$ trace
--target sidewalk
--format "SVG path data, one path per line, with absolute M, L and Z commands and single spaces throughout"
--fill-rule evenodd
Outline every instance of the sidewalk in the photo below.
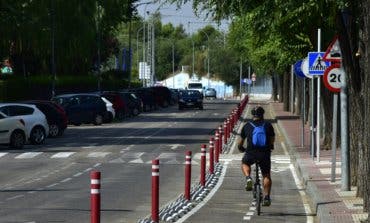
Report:
M 300 176 L 301 180 L 304 184 L 307 192 L 311 199 L 313 204 L 313 210 L 319 222 L 331 223 L 344 222 L 348 223 L 353 222 L 358 223 L 362 220 L 366 219 L 367 215 L 363 213 L 363 200 L 356 197 L 356 187 L 350 191 L 346 192 L 341 191 L 340 172 L 341 172 L 340 163 L 341 159 L 340 150 L 337 150 L 336 161 L 336 180 L 333 184 L 331 181 L 331 166 L 332 150 L 320 150 L 320 162 L 317 162 L 317 159 L 313 160 L 309 152 L 310 144 L 309 145 L 310 134 L 309 127 L 305 126 L 305 146 L 301 147 L 302 122 L 300 118 L 288 112 L 283 111 L 283 103 L 270 102 L 271 111 L 276 118 L 279 127 L 288 143 L 288 149 L 293 163 Z

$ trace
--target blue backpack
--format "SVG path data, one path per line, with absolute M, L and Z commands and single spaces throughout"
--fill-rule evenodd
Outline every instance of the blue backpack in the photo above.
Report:
M 257 126 L 250 122 L 250 123 L 254 128 L 252 134 L 252 140 L 251 140 L 253 147 L 265 148 L 267 145 L 267 136 L 265 128 L 265 124 L 264 122 L 261 126 Z

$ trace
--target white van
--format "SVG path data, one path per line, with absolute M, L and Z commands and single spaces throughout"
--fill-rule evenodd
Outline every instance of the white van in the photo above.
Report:
M 187 89 L 190 90 L 198 90 L 203 96 L 203 87 L 202 83 L 198 82 L 194 82 L 192 83 L 188 83 Z

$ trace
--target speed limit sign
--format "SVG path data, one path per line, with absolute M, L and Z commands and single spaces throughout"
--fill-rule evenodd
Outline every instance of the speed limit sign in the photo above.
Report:
M 341 81 L 343 74 L 344 76 L 344 71 L 340 66 L 340 64 L 332 64 L 330 67 L 325 70 L 323 78 L 324 85 L 331 91 L 335 93 L 339 93 L 340 91 L 341 85 Z

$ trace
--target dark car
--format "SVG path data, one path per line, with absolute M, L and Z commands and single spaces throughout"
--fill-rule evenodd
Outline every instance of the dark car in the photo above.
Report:
M 154 92 L 154 90 L 150 88 L 137 88 L 133 89 L 123 90 L 126 92 L 130 92 L 135 93 L 136 96 L 141 99 L 141 100 L 143 104 L 143 111 L 148 112 L 146 111 L 151 111 L 157 109 L 157 105 L 155 101 Z
M 134 116 L 136 116 L 140 114 L 143 110 L 143 104 L 141 100 L 135 93 L 131 92 L 121 91 L 123 92 L 119 92 L 121 96 L 121 97 L 127 106 L 128 108 L 129 115 Z
M 176 89 L 170 88 L 171 94 L 171 100 L 170 104 L 173 105 L 177 104 L 178 103 L 179 95 L 179 89 Z
M 153 91 L 155 99 L 156 104 L 159 106 L 163 107 L 167 107 L 170 105 L 171 101 L 171 92 L 169 88 L 162 86 L 153 86 L 155 87 L 151 87 L 151 88 Z
M 47 120 L 49 127 L 49 136 L 51 137 L 55 137 L 63 135 L 64 132 L 67 127 L 68 121 L 67 115 L 63 108 L 59 105 L 51 101 L 37 100 L 29 100 L 21 103 L 34 104 L 41 111 L 43 112 Z
M 179 97 L 178 106 L 179 110 L 182 110 L 184 108 L 198 108 L 201 110 L 203 110 L 203 96 L 199 91 L 195 90 L 183 90 L 179 92 Z
M 88 123 L 86 124 L 92 123 L 95 125 L 102 125 L 105 115 L 107 111 L 106 104 L 99 95 L 95 94 L 65 94 L 63 95 L 59 95 L 51 99 L 62 107 L 66 112 L 70 124 L 79 125 L 83 123 Z

